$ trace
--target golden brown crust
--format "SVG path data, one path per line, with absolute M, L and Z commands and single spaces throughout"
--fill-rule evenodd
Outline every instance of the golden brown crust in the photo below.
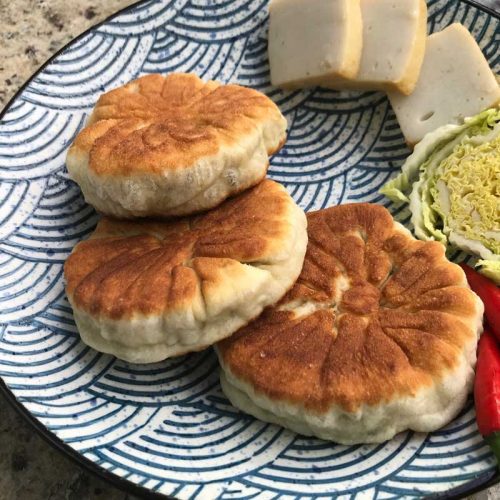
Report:
M 468 288 L 461 269 L 445 259 L 443 246 L 437 243 L 417 241 L 395 225 L 388 211 L 380 205 L 350 204 L 331 208 L 308 214 L 309 244 L 302 272 L 296 284 L 277 306 L 268 308 L 259 318 L 217 345 L 225 366 L 239 379 L 274 401 L 280 400 L 325 413 L 333 404 L 353 413 L 364 404 L 372 405 L 388 402 L 391 398 L 415 395 L 418 390 L 431 384 L 460 362 L 464 347 L 477 335 L 471 324 L 477 316 L 476 298 Z
M 241 141 L 243 137 L 270 119 L 281 120 L 281 113 L 275 104 L 266 96 L 255 90 L 236 85 L 222 85 L 213 81 L 204 82 L 193 74 L 173 74 L 164 77 L 156 74 L 144 76 L 126 85 L 106 93 L 99 98 L 88 125 L 79 133 L 72 146 L 72 151 L 89 154 L 89 168 L 97 175 L 127 175 L 148 172 L 158 173 L 191 166 L 199 159 L 217 154 L 221 147 L 233 145 Z M 275 153 L 276 149 L 267 152 Z
M 289 231 L 288 221 L 291 199 L 282 186 L 270 180 L 266 180 L 257 186 L 227 201 L 214 210 L 201 215 L 169 221 L 153 220 L 143 221 L 139 223 L 108 218 L 101 219 L 95 231 L 89 239 L 78 244 L 66 262 L 65 273 L 68 295 L 77 307 L 93 315 L 104 316 L 114 319 L 129 318 L 135 314 L 149 314 L 175 310 L 193 299 L 201 287 L 209 287 L 217 283 L 221 271 L 237 263 L 252 263 L 265 261 L 269 256 L 279 253 L 281 240 Z

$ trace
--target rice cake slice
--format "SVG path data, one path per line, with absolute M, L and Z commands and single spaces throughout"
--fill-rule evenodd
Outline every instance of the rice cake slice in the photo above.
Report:
M 462 123 L 465 117 L 476 115 L 485 109 L 496 105 L 500 99 L 500 89 L 496 78 L 479 46 L 469 31 L 461 24 L 455 23 L 443 30 L 428 37 L 426 51 L 419 79 L 413 93 L 409 97 L 397 92 L 389 92 L 389 98 L 406 140 L 411 145 L 415 145 L 427 134 L 444 125 Z
M 358 73 L 362 47 L 362 24 L 360 0 L 273 0 L 270 4 L 270 21 L 268 43 L 271 80 L 273 85 L 285 88 L 295 88 L 308 86 L 321 85 L 337 77 L 352 78 Z
M 326 84 L 329 88 L 342 89 L 397 91 L 407 95 L 411 94 L 418 80 L 424 56 L 427 36 L 427 6 L 425 0 L 362 0 L 361 5 L 363 24 L 363 47 L 359 71 L 356 77 L 350 80 L 336 79 Z

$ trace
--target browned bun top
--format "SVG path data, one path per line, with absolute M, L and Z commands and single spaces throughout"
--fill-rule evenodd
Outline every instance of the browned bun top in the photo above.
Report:
M 77 245 L 68 259 L 64 268 L 68 295 L 75 306 L 93 315 L 115 319 L 129 318 L 136 314 L 154 314 L 177 310 L 200 294 L 204 295 L 225 286 L 220 280 L 239 279 L 239 264 L 255 264 L 274 259 L 282 252 L 283 239 L 290 240 L 293 201 L 282 186 L 270 180 L 266 180 L 257 186 L 225 202 L 213 210 L 197 216 L 186 217 L 171 221 L 157 221 L 151 220 L 136 222 L 105 218 L 101 219 L 91 237 Z
M 462 270 L 445 259 L 443 246 L 436 242 L 417 241 L 402 226 L 395 224 L 389 212 L 381 206 L 370 204 L 349 204 L 307 214 L 309 242 L 302 272 L 295 286 L 278 305 L 265 310 L 262 316 L 217 345 L 224 365 L 240 380 L 252 386 L 255 391 L 277 401 L 281 400 L 322 412 L 335 405 L 353 413 L 363 404 L 374 405 L 387 402 L 394 397 L 414 396 L 419 389 L 430 386 L 462 361 L 464 349 L 476 339 L 478 313 L 476 298 L 467 286 Z
M 193 74 L 174 73 L 165 77 L 157 74 L 147 75 L 102 95 L 99 99 L 87 127 L 80 132 L 72 146 L 71 154 L 89 154 L 89 168 L 98 174 L 117 175 L 145 172 L 158 172 L 190 166 L 201 158 L 214 156 L 222 146 L 241 142 L 249 132 L 262 125 L 265 121 L 282 119 L 279 109 L 269 98 L 255 90 L 237 85 L 225 85 L 212 81 L 205 82 Z

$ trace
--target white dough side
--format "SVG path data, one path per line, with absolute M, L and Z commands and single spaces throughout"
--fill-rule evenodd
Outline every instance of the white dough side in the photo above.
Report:
M 149 172 L 142 174 L 116 175 L 98 175 L 89 168 L 89 155 L 78 149 L 71 149 L 67 157 L 66 164 L 71 178 L 80 186 L 86 201 L 102 213 L 121 218 L 152 216 L 181 216 L 203 211 L 215 207 L 230 196 L 238 193 L 258 183 L 265 177 L 269 163 L 268 153 L 278 150 L 285 140 L 287 124 L 286 119 L 280 115 L 278 119 L 269 119 L 257 126 L 240 140 L 230 145 L 221 144 L 216 155 L 202 158 L 194 164 L 181 166 L 175 169 L 164 169 L 161 173 Z
M 454 419 L 463 407 L 473 386 L 477 339 L 482 331 L 483 304 L 477 296 L 477 321 L 474 327 L 477 334 L 464 348 L 458 364 L 442 378 L 429 387 L 422 388 L 414 397 L 394 398 L 384 404 L 373 406 L 364 405 L 355 413 L 350 413 L 337 406 L 332 406 L 324 413 L 316 413 L 303 406 L 280 400 L 274 401 L 261 393 L 256 392 L 252 386 L 234 375 L 219 355 L 221 370 L 220 378 L 223 391 L 234 406 L 258 419 L 283 426 L 305 436 L 312 436 L 346 445 L 362 443 L 380 443 L 390 439 L 400 432 L 410 430 L 421 432 L 432 432 L 444 426 Z

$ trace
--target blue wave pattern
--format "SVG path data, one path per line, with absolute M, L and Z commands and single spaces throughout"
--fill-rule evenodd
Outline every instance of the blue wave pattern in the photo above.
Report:
M 74 245 L 93 230 L 98 216 L 84 202 L 78 188 L 68 179 L 64 164 L 65 149 L 83 125 L 99 93 L 150 72 L 194 71 L 203 77 L 240 83 L 264 91 L 279 104 L 289 122 L 289 142 L 273 159 L 269 175 L 285 184 L 294 198 L 306 211 L 357 200 L 384 203 L 401 222 L 409 224 L 408 209 L 390 203 L 378 194 L 379 187 L 397 170 L 408 153 L 394 115 L 382 93 L 341 93 L 321 89 L 287 92 L 270 87 L 267 57 L 267 2 L 263 0 L 165 0 L 144 2 L 78 39 L 31 81 L 0 122 L 0 374 L 21 403 L 54 434 L 99 466 L 149 489 L 182 498 L 258 499 L 327 497 L 384 499 L 440 492 L 494 468 L 494 461 L 475 428 L 472 403 L 449 427 L 430 435 L 405 433 L 382 445 L 348 447 L 302 437 L 239 413 L 225 399 L 219 388 L 216 359 L 211 350 L 153 365 L 133 366 L 96 352 L 80 342 L 63 289 L 63 262 Z M 438 30 L 457 20 L 470 27 L 495 70 L 500 73 L 500 21 L 464 2 L 430 0 L 430 30 Z

